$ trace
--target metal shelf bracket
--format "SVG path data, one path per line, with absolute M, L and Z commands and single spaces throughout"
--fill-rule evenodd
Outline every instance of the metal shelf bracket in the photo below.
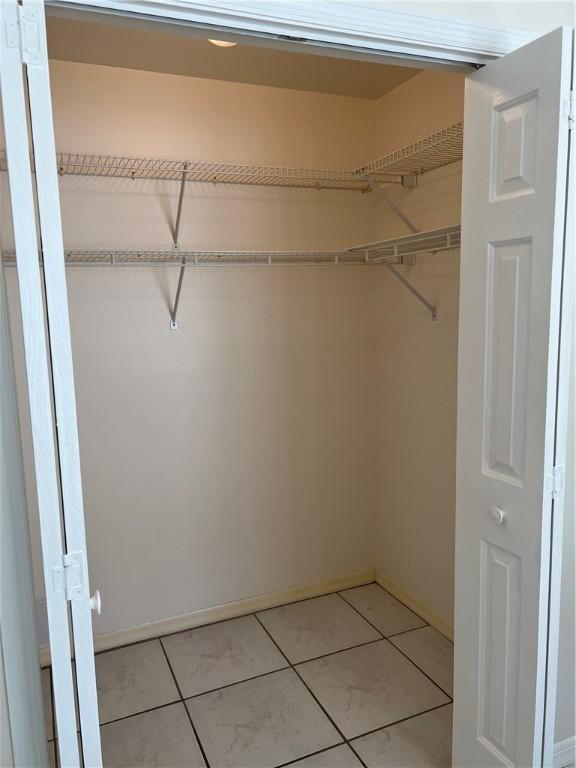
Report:
M 388 195 L 371 175 L 367 174 L 363 176 L 368 183 L 373 193 L 377 194 L 414 234 L 417 234 L 419 230 L 397 205 L 392 201 Z M 391 264 L 383 259 L 382 264 L 411 292 L 431 313 L 433 322 L 437 320 L 437 309 Z M 394 250 L 397 256 L 398 254 L 397 245 Z M 401 264 L 403 258 L 399 255 Z
M 388 206 L 403 222 L 413 233 L 417 233 L 418 229 L 412 222 L 403 212 L 391 199 L 384 189 L 382 189 L 374 178 L 369 175 L 365 175 L 363 178 L 367 181 L 370 187 L 371 191 L 384 201 Z
M 431 313 L 433 322 L 437 320 L 437 308 L 424 297 L 401 273 L 391 264 L 386 261 L 380 262 L 417 298 Z
M 179 236 L 182 212 L 185 190 L 186 178 L 188 166 L 186 161 L 183 166 L 181 183 L 178 202 L 177 212 L 173 236 L 173 249 L 179 250 Z M 178 330 L 177 317 L 178 308 L 186 265 L 186 259 L 183 257 L 179 275 L 177 290 L 173 307 L 171 311 L 170 326 L 170 330 Z

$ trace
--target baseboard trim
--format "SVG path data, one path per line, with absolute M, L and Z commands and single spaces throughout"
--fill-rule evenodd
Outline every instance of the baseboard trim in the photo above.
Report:
M 554 747 L 554 764 L 555 768 L 567 768 L 576 764 L 576 735 L 556 743 Z
M 145 624 L 100 634 L 94 637 L 94 648 L 96 652 L 113 649 L 113 648 L 204 625 L 275 607 L 283 604 L 371 583 L 375 581 L 375 570 L 369 569 L 340 578 L 314 584 L 289 588 L 215 606 Z M 50 664 L 50 647 L 41 647 L 40 652 L 40 664 L 45 667 Z
M 380 571 L 376 569 L 375 579 L 380 586 L 391 594 L 424 619 L 428 623 L 443 635 L 452 641 L 454 636 L 453 627 L 448 624 L 418 600 L 385 575 Z

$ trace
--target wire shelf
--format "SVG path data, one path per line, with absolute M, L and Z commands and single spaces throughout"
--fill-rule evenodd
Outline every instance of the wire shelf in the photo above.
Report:
M 171 181 L 181 181 L 206 183 L 269 186 L 366 192 L 370 186 L 353 171 L 323 169 L 293 168 L 288 167 L 244 165 L 203 161 L 193 161 L 123 156 L 58 152 L 57 157 L 57 167 L 60 175 Z M 6 156 L 3 150 L 0 156 L 0 170 L 6 170 Z M 390 182 L 398 181 L 398 177 L 391 175 Z
M 366 260 L 364 254 L 341 251 L 223 251 L 103 250 L 67 250 L 65 254 L 65 264 L 71 266 L 183 266 L 241 266 L 260 265 L 264 266 L 287 265 L 306 265 L 363 264 Z M 4 254 L 4 264 L 15 264 L 15 253 L 11 251 Z
M 181 181 L 220 184 L 232 184 L 367 192 L 370 188 L 364 177 L 371 175 L 380 183 L 401 183 L 405 175 L 417 175 L 461 159 L 463 126 L 459 123 L 369 163 L 356 170 L 319 169 L 248 165 L 203 161 L 136 157 L 124 155 L 87 154 L 63 152 L 57 153 L 58 173 L 62 175 L 172 181 Z M 5 149 L 0 154 L 0 170 L 5 171 L 7 167 Z
M 191 251 L 169 250 L 115 250 L 111 249 L 91 250 L 66 250 L 65 261 L 68 266 L 183 266 L 240 266 L 259 265 L 266 266 L 285 265 L 377 265 L 382 262 L 401 263 L 404 257 L 447 250 L 460 246 L 460 227 L 459 225 L 366 244 L 342 251 Z M 6 251 L 2 258 L 7 265 L 16 263 L 14 251 Z
M 384 182 L 386 176 L 391 174 L 410 175 L 418 175 L 461 160 L 463 151 L 463 123 L 458 123 L 386 155 L 363 166 L 356 171 L 357 175 L 361 177 L 372 175 L 378 180 Z
M 352 248 L 349 252 L 358 254 L 363 253 L 370 263 L 393 259 L 400 259 L 404 257 L 449 250 L 460 247 L 461 239 L 461 225 L 453 226 L 415 233 L 401 237 L 374 242 Z

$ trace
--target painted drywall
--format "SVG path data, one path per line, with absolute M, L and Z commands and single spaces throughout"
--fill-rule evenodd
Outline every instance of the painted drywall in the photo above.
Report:
M 102 592 L 103 616 L 93 618 L 96 633 L 128 627 L 263 593 L 323 581 L 371 568 L 376 469 L 371 446 L 375 444 L 373 409 L 376 369 L 369 270 L 360 267 L 190 270 L 184 281 L 177 332 L 169 331 L 169 303 L 174 297 L 178 272 L 170 269 L 77 268 L 68 270 L 68 280 L 91 585 Z M 372 154 L 366 135 L 373 102 L 132 71 L 54 62 L 51 69 L 57 143 L 60 149 L 321 167 L 355 167 Z M 184 202 L 182 248 L 341 248 L 371 239 L 374 202 L 369 196 L 351 193 L 190 185 Z M 61 184 L 65 242 L 70 247 L 168 247 L 179 186 L 172 184 L 64 177 Z M 14 271 L 8 274 L 13 322 L 18 327 Z M 22 397 L 24 438 L 30 447 L 25 405 Z M 43 593 L 40 569 L 36 567 L 38 595 Z M 40 554 L 36 535 L 34 557 L 38 565 Z M 28 481 L 31 510 L 35 491 Z M 19 357 L 20 388 L 25 387 Z
M 453 625 L 454 571 L 454 518 L 459 252 L 455 250 L 418 259 L 406 272 L 417 289 L 438 307 L 438 320 L 432 323 L 430 314 L 401 284 L 386 275 L 379 276 L 384 297 L 376 306 L 379 313 L 378 364 L 378 460 L 379 464 L 377 569 L 448 626 Z M 464 77 L 431 72 L 423 73 L 378 101 L 380 152 L 386 152 L 462 119 Z M 389 188 L 388 193 L 420 231 L 460 223 L 461 168 L 457 163 L 424 175 L 416 189 Z M 378 237 L 408 234 L 408 228 L 382 203 L 378 215 Z M 392 119 L 401 113 L 402 121 Z
M 575 26 L 575 4 L 569 0 L 496 0 L 489 2 L 482 0 L 469 0 L 465 2 L 454 0 L 447 2 L 422 2 L 418 0 L 404 0 L 400 2 L 382 2 L 383 7 L 390 10 L 410 14 L 449 19 L 481 26 L 506 28 L 524 30 L 539 36 L 562 25 Z

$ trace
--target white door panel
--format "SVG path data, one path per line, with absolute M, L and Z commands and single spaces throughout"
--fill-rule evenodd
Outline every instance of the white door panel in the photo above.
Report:
M 1 42 L 0 71 L 16 251 L 35 463 L 50 640 L 54 698 L 60 764 L 65 768 L 80 766 L 73 688 L 68 610 L 70 604 L 84 765 L 90 768 L 102 766 L 95 676 L 91 613 L 73 373 L 67 295 L 45 27 L 43 0 L 0 0 Z M 28 137 L 28 121 L 33 141 L 36 188 L 44 270 L 41 275 Z M 24 73 L 28 83 L 28 106 L 25 99 Z M 46 312 L 42 292 L 43 277 L 46 299 Z
M 60 468 L 62 503 L 68 553 L 73 553 L 80 570 L 81 586 L 70 596 L 79 709 L 84 764 L 92 768 L 102 765 L 92 630 L 92 621 L 77 421 L 69 316 L 56 156 L 48 65 L 44 8 L 42 0 L 22 0 L 22 11 L 27 24 L 36 25 L 39 48 L 38 65 L 28 65 L 27 72 L 30 118 L 35 161 L 38 207 L 42 242 L 47 318 L 49 328 L 55 410 Z
M 532 766 L 541 764 L 548 646 L 547 638 L 553 499 L 549 482 L 554 466 L 555 428 L 569 123 L 563 110 L 570 88 L 571 32 L 561 28 L 471 75 L 466 84 L 459 354 L 457 483 L 454 766 Z
M 67 602 L 63 593 L 57 593 L 53 588 L 54 569 L 61 568 L 63 563 L 63 547 L 55 445 L 53 432 L 52 395 L 47 352 L 33 189 L 27 128 L 27 113 L 23 75 L 22 55 L 18 45 L 19 18 L 16 0 L 1 0 L 0 5 L 0 85 L 16 258 L 34 460 L 35 479 L 37 492 L 53 677 L 55 714 L 58 727 L 59 750 L 63 766 L 79 766 Z M 15 33 L 9 37 L 8 30 Z

